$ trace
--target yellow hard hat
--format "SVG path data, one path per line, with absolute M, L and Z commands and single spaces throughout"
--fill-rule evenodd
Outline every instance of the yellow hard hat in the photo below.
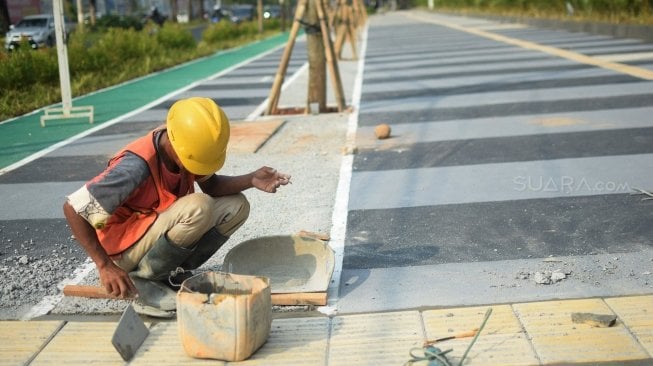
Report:
M 219 170 L 224 164 L 227 146 L 230 134 L 229 120 L 225 113 L 212 99 L 196 97 L 176 101 L 169 110 L 167 117 L 167 134 L 173 147 L 185 169 L 196 175 L 207 175 L 212 174 Z

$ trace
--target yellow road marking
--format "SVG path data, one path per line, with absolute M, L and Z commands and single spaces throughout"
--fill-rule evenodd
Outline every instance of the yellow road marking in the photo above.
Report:
M 600 55 L 596 56 L 596 57 L 606 61 L 616 62 L 633 61 L 653 59 L 653 52 L 648 52 L 644 53 L 640 51 L 639 53 L 617 54 L 605 55 Z
M 595 66 L 630 75 L 639 78 L 647 80 L 653 80 L 653 71 L 633 66 L 618 63 L 570 51 L 504 36 L 478 29 L 468 28 L 451 22 L 429 18 L 408 12 L 406 15 L 414 19 L 447 27 L 453 29 L 461 31 L 523 48 L 538 51 L 571 60 L 577 62 Z

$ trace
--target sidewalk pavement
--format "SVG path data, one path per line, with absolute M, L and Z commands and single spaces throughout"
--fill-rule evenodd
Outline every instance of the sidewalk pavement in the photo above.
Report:
M 422 346 L 425 341 L 465 332 L 479 327 L 488 308 L 492 308 L 491 316 L 465 360 L 465 365 L 525 365 L 580 364 L 653 365 L 653 295 L 614 298 L 597 298 L 505 304 L 452 308 L 427 308 L 377 313 L 322 315 L 317 316 L 313 313 L 292 313 L 276 314 L 268 340 L 249 360 L 233 363 L 194 359 L 185 355 L 177 333 L 177 321 L 148 322 L 150 334 L 131 361 L 125 364 L 110 342 L 116 326 L 115 321 L 58 320 L 1 321 L 0 330 L 0 365 L 78 364 L 137 365 L 220 365 L 227 364 L 252 365 L 402 365 L 411 359 L 411 349 L 414 355 L 423 354 Z M 616 325 L 603 328 L 572 322 L 571 314 L 576 312 L 617 315 Z M 452 363 L 457 364 L 473 338 L 461 338 L 436 343 L 441 350 L 454 349 L 446 355 Z M 296 87 L 285 89 L 281 105 L 293 104 L 292 97 L 305 97 L 305 85 L 299 77 Z M 351 79 L 356 70 L 344 67 L 345 91 L 350 101 L 352 96 Z M 308 115 L 301 117 L 308 120 L 315 117 Z
M 0 321 L 0 363 L 4 365 L 38 365 L 49 364 L 82 365 L 91 364 L 122 365 L 340 365 L 402 365 L 412 358 L 408 353 L 415 348 L 418 355 L 424 341 L 452 335 L 479 327 L 488 307 L 476 307 L 414 310 L 380 313 L 279 318 L 274 319 L 268 341 L 249 359 L 243 362 L 225 363 L 220 361 L 193 359 L 185 354 L 178 336 L 176 321 L 148 323 L 150 334 L 131 361 L 125 364 L 111 344 L 111 338 L 116 326 L 115 322 L 49 321 Z M 492 305 L 493 312 L 465 361 L 465 365 L 550 365 L 573 364 L 600 365 L 651 365 L 653 352 L 653 295 L 615 298 L 603 298 Z M 571 322 L 572 312 L 584 312 L 615 315 L 619 318 L 614 326 L 603 328 Z M 436 343 L 441 350 L 454 349 L 446 357 L 457 364 L 473 338 L 462 338 Z

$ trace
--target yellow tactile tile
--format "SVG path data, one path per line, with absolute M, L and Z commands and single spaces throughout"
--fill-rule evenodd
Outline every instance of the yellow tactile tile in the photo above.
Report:
M 606 303 L 613 309 L 620 319 L 631 331 L 642 345 L 648 352 L 650 356 L 653 356 L 653 295 L 647 296 L 639 296 L 615 298 L 611 298 L 605 299 Z
M 416 311 L 380 313 L 360 315 L 347 315 L 335 317 L 332 321 L 331 336 L 329 348 L 329 366 L 343 365 L 347 366 L 362 365 L 401 365 L 411 358 L 409 353 L 412 348 L 421 346 L 423 339 L 423 334 L 420 314 Z
M 64 322 L 60 321 L 0 321 L 0 364 L 5 365 L 23 365 L 38 352 L 53 335 L 60 329 Z
M 471 365 L 535 365 L 539 363 L 531 346 L 523 331 L 521 326 L 511 307 L 507 305 L 492 306 L 492 313 L 482 332 L 467 357 L 465 363 Z M 488 307 L 472 307 L 423 311 L 423 316 L 426 335 L 428 340 L 450 336 L 480 327 Z M 453 362 L 458 362 L 473 339 L 467 338 L 439 342 L 435 346 L 443 350 L 454 349 L 447 357 Z
M 266 365 L 325 364 L 329 319 L 325 317 L 281 319 L 273 320 L 270 334 L 266 343 L 247 360 L 240 362 L 226 362 L 215 360 L 194 359 L 186 355 L 178 336 L 177 322 L 158 323 L 150 331 L 150 335 L 145 341 L 132 361 L 130 365 L 251 365 Z
M 262 348 L 246 361 L 228 363 L 228 365 L 277 365 L 281 366 L 290 365 L 324 365 L 326 361 L 329 326 L 330 319 L 326 317 L 308 317 L 304 318 L 280 319 L 273 320 L 270 336 Z
M 576 324 L 571 321 L 571 312 L 584 312 L 602 314 L 614 314 L 602 299 L 584 299 L 582 300 L 552 301 L 512 305 L 529 336 L 536 352 L 543 364 L 593 362 L 619 362 L 648 359 L 648 355 L 632 336 L 622 323 L 618 322 L 615 326 L 608 328 L 595 328 L 585 324 Z
M 179 339 L 177 322 L 163 322 L 155 325 L 150 328 L 150 333 L 128 365 L 195 365 L 199 364 L 213 366 L 225 365 L 224 362 L 215 360 L 211 361 L 192 358 L 186 355 Z
M 101 365 L 123 365 L 124 362 L 119 354 L 112 345 L 111 339 L 118 323 L 106 322 L 68 322 L 38 355 L 30 365 L 86 365 L 90 363 Z

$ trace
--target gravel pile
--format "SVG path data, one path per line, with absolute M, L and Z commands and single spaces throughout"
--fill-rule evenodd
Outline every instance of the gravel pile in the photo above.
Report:
M 82 263 L 78 258 L 61 256 L 54 253 L 50 258 L 36 258 L 25 255 L 7 257 L 1 261 L 0 271 L 3 281 L 0 287 L 0 308 L 9 308 L 23 305 L 29 303 L 36 303 L 44 296 L 55 295 L 60 292 L 56 285 L 64 279 L 70 277 L 71 273 Z

